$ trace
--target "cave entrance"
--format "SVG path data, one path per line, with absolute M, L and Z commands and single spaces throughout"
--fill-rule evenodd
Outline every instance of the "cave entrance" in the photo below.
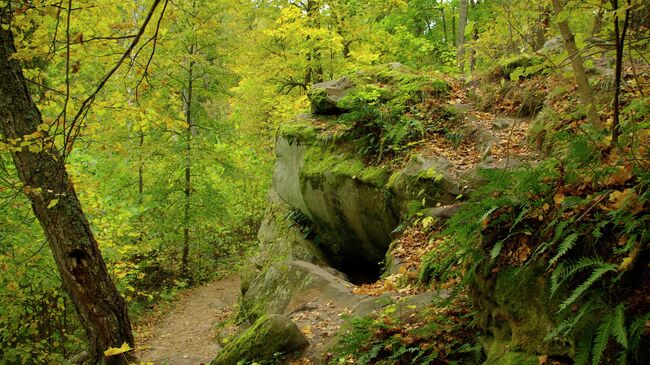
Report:
M 335 268 L 345 274 L 348 278 L 350 282 L 356 285 L 360 285 L 374 283 L 381 277 L 381 265 L 378 263 L 374 263 L 364 258 L 354 257 L 347 257 L 340 262 Z

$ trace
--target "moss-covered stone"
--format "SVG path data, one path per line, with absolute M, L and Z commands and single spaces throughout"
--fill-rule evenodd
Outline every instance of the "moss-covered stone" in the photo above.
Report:
M 316 145 L 307 149 L 304 158 L 303 168 L 300 173 L 301 180 L 310 182 L 315 186 L 321 186 L 323 180 L 328 178 L 357 180 L 365 184 L 379 188 L 384 186 L 388 175 L 388 171 L 385 167 L 375 166 L 366 166 L 362 160 L 354 157 L 343 151 L 338 152 Z
M 548 71 L 544 64 L 545 59 L 541 56 L 526 54 L 521 54 L 501 61 L 492 71 L 492 75 L 497 78 L 502 77 L 511 80 L 517 80 L 543 74 Z
M 388 174 L 387 168 L 376 166 L 368 166 L 360 159 L 354 157 L 342 147 L 329 146 L 320 140 L 310 144 L 292 142 L 279 135 L 276 145 L 277 160 L 273 180 L 273 186 L 282 200 L 304 213 L 314 224 L 314 230 L 318 236 L 320 247 L 330 255 L 336 267 L 341 267 L 351 258 L 373 264 L 381 261 L 391 240 L 390 235 L 392 231 L 398 224 L 398 218 L 393 207 L 392 197 L 384 187 Z
M 291 294 L 281 295 L 275 292 L 274 286 L 286 287 L 286 283 L 281 282 L 285 279 L 272 280 L 268 273 L 276 265 L 297 260 L 313 264 L 326 266 L 330 264 L 320 249 L 316 244 L 305 237 L 305 233 L 288 218 L 292 207 L 285 202 L 273 191 L 269 194 L 267 211 L 258 231 L 258 238 L 261 252 L 241 271 L 241 290 L 243 295 L 241 303 L 242 316 L 251 319 L 255 319 L 263 313 L 267 313 L 274 308 L 278 308 L 275 313 L 280 313 Z M 269 292 L 258 296 L 260 283 L 264 283 L 268 288 Z M 297 283 L 291 290 L 299 290 L 301 284 Z
M 284 314 L 289 314 L 306 303 L 322 296 L 327 300 L 349 303 L 356 300 L 348 287 L 343 284 L 347 282 L 341 274 L 304 261 L 295 260 L 274 263 L 264 270 L 251 282 L 247 290 L 242 293 L 241 306 L 241 315 L 252 323 L 262 316 L 269 313 Z
M 404 168 L 393 173 L 389 179 L 387 186 L 392 193 L 405 203 L 412 201 L 424 202 L 421 207 L 427 207 L 435 206 L 439 203 L 444 205 L 454 203 L 457 197 L 461 193 L 460 184 L 448 173 L 453 167 L 450 161 L 440 158 L 425 158 L 421 156 L 413 156 L 409 162 Z M 408 206 L 402 206 L 402 213 L 408 212 Z
M 522 267 L 502 267 L 495 273 L 489 271 L 490 265 L 481 265 L 479 270 L 475 274 L 471 283 L 470 288 L 474 305 L 479 311 L 479 325 L 493 336 L 488 354 L 489 363 L 501 364 L 504 356 L 514 356 L 511 352 L 519 352 L 529 354 L 543 354 L 561 356 L 567 356 L 574 353 L 573 345 L 568 343 L 547 342 L 543 339 L 556 325 L 560 319 L 556 314 L 557 306 L 556 301 L 550 298 L 549 279 L 545 273 L 546 267 L 544 261 L 540 260 Z
M 311 110 L 313 114 L 328 115 L 339 114 L 345 111 L 345 109 L 339 106 L 338 102 L 349 93 L 354 87 L 354 83 L 347 77 L 340 78 L 342 79 L 323 82 L 312 85 L 312 86 L 308 93 L 308 97 L 311 103 Z
M 278 135 L 288 140 L 292 143 L 302 143 L 311 144 L 316 140 L 318 133 L 313 121 L 305 116 L 301 118 L 296 118 L 289 122 L 283 123 L 278 130 Z
M 307 347 L 309 343 L 305 337 L 291 320 L 283 315 L 272 314 L 262 316 L 256 321 L 254 325 L 245 331 L 238 337 L 223 348 L 211 363 L 211 365 L 230 365 L 237 364 L 240 360 L 262 363 L 267 363 L 273 361 L 279 355 L 286 355 Z

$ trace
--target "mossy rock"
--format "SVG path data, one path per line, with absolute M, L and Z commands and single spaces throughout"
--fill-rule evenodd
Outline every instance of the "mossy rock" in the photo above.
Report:
M 496 357 L 490 358 L 482 365 L 538 365 L 540 364 L 538 355 L 534 355 L 521 352 L 506 352 L 504 355 Z
M 300 177 L 302 181 L 309 181 L 314 186 L 321 186 L 324 179 L 333 179 L 339 182 L 343 179 L 349 179 L 356 180 L 364 184 L 379 188 L 384 186 L 388 177 L 388 172 L 387 168 L 379 166 L 366 166 L 361 159 L 353 157 L 344 151 L 337 152 L 332 149 L 324 148 L 320 146 L 312 146 L 305 152 L 304 159 L 303 168 L 300 173 Z
M 279 197 L 275 190 L 271 190 L 268 195 L 268 206 L 257 233 L 257 238 L 259 242 L 260 252 L 241 272 L 241 287 L 244 294 L 253 282 L 274 263 L 286 261 L 299 260 L 319 265 L 327 266 L 329 263 L 325 256 L 315 243 L 308 239 L 303 227 L 300 227 L 288 217 L 293 208 Z
M 470 290 L 475 307 L 480 308 L 479 315 L 479 326 L 485 330 L 493 336 L 495 343 L 501 343 L 503 348 L 512 349 L 526 353 L 566 356 L 575 352 L 574 344 L 568 343 L 546 342 L 544 338 L 557 324 L 560 319 L 557 314 L 558 299 L 550 299 L 550 280 L 546 274 L 546 264 L 542 259 L 522 267 L 501 266 L 497 272 L 490 272 L 491 266 L 486 261 L 474 274 L 470 286 Z M 557 295 L 553 298 L 562 298 L 562 295 Z
M 497 79 L 502 78 L 515 81 L 532 77 L 544 74 L 548 72 L 547 68 L 544 64 L 545 59 L 541 56 L 526 54 L 521 54 L 507 59 L 499 63 L 491 72 L 492 77 Z
M 319 132 L 315 124 L 316 119 L 309 115 L 299 115 L 291 120 L 280 125 L 278 129 L 278 136 L 287 140 L 291 143 L 312 144 L 316 141 Z
M 308 144 L 292 141 L 280 135 L 276 142 L 276 165 L 273 178 L 273 186 L 282 200 L 301 211 L 311 220 L 321 248 L 328 253 L 335 263 L 342 264 L 352 256 L 370 263 L 376 263 L 382 260 L 391 239 L 390 234 L 399 222 L 393 204 L 392 197 L 385 187 L 389 169 L 379 166 L 366 166 L 364 162 L 341 147 L 327 146 L 319 142 Z
M 392 174 L 388 182 L 387 186 L 392 193 L 401 201 L 406 203 L 411 201 L 424 202 L 420 207 L 431 207 L 435 206 L 439 203 L 443 205 L 453 204 L 461 193 L 460 183 L 448 173 L 453 169 L 453 164 L 449 161 L 443 158 L 428 158 L 420 156 L 413 156 L 404 168 Z M 408 211 L 407 207 L 403 205 L 402 212 L 405 213 Z
M 211 365 L 230 365 L 237 364 L 240 360 L 261 363 L 268 363 L 277 359 L 278 354 L 287 355 L 300 350 L 308 346 L 309 344 L 306 338 L 294 323 L 287 316 L 273 314 L 260 317 L 253 326 L 246 330 L 241 335 L 225 346 L 211 363 Z
M 308 97 L 311 104 L 311 110 L 313 114 L 326 115 L 340 114 L 346 111 L 346 110 L 338 105 L 339 101 L 353 90 L 355 85 L 347 76 L 340 79 L 313 84 L 308 93 Z

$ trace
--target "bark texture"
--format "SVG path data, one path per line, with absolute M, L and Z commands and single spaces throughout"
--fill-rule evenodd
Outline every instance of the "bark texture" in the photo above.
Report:
M 133 336 L 125 302 L 110 279 L 105 264 L 59 153 L 51 143 L 30 152 L 27 147 L 11 153 L 20 179 L 24 184 L 34 212 L 44 231 L 53 254 L 64 286 L 75 306 L 90 346 L 87 364 L 125 364 L 132 359 L 129 353 L 107 358 L 103 357 L 103 351 L 110 347 L 119 347 L 124 341 L 133 347 Z M 41 133 L 38 140 L 49 141 L 48 132 L 39 132 L 38 126 L 42 123 L 41 114 L 31 98 L 19 63 L 10 56 L 16 52 L 11 31 L 0 28 L 0 130 L 5 142 L 20 142 L 24 136 Z
M 603 126 L 597 111 L 594 94 L 588 81 L 582 58 L 575 42 L 574 36 L 571 31 L 567 20 L 562 20 L 557 22 L 560 33 L 563 39 L 564 45 L 571 59 L 572 67 L 578 87 L 578 92 L 582 102 L 587 107 L 587 118 L 590 123 L 597 127 L 602 128 Z M 552 0 L 556 16 L 560 14 L 564 7 L 563 0 Z
M 468 0 L 460 0 L 459 5 L 459 18 L 456 36 L 456 41 L 458 62 L 461 73 L 464 73 L 465 58 L 465 29 L 467 21 L 468 9 Z

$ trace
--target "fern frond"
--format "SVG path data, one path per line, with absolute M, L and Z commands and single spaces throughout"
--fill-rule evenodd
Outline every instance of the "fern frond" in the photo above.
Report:
M 492 261 L 494 261 L 501 251 L 503 246 L 503 241 L 500 241 L 496 242 L 492 249 L 490 253 L 490 257 Z
M 477 223 L 480 224 L 484 221 L 495 211 L 499 208 L 498 206 L 494 206 L 482 215 L 479 219 Z
M 630 324 L 628 334 L 629 332 L 629 349 L 634 350 L 638 347 L 640 340 L 644 332 L 645 326 L 648 320 L 650 320 L 650 311 L 644 315 L 636 319 Z
M 510 233 L 512 232 L 517 225 L 518 224 L 520 223 L 529 211 L 529 209 L 525 207 L 523 207 L 518 215 L 513 222 L 510 228 Z
M 563 236 L 564 232 L 564 231 L 571 221 L 569 220 L 563 220 L 558 224 L 556 230 L 555 228 L 554 241 L 557 241 Z
M 571 259 L 568 263 L 561 262 L 551 275 L 551 297 L 558 290 L 562 283 L 577 273 L 582 271 L 590 267 L 605 264 L 600 258 L 594 257 L 582 257 L 576 261 Z
M 592 365 L 599 365 L 602 356 L 607 346 L 611 331 L 612 324 L 614 317 L 611 313 L 605 317 L 603 321 L 598 328 L 596 332 L 596 337 L 594 338 L 594 342 L 592 350 Z
M 586 336 L 577 343 L 576 350 L 576 355 L 574 365 L 587 365 L 590 355 L 591 344 L 592 340 L 592 336 Z
M 625 325 L 625 321 L 624 306 L 622 303 L 617 306 L 615 310 L 614 319 L 612 323 L 612 333 L 617 342 L 625 349 L 629 348 L 628 347 L 628 340 L 627 331 Z
M 552 266 L 554 264 L 572 248 L 574 247 L 576 243 L 578 238 L 578 234 L 574 232 L 566 237 L 560 245 L 557 253 L 549 262 L 549 266 Z
M 565 300 L 560 306 L 559 312 L 565 309 L 573 303 L 588 290 L 591 286 L 608 272 L 617 270 L 617 266 L 613 264 L 604 264 L 604 263 L 594 269 L 590 277 L 574 290 L 568 299 Z
M 550 332 L 545 336 L 543 340 L 547 342 L 553 340 L 559 339 L 567 334 L 574 326 L 576 322 L 576 317 L 572 317 L 564 320 L 559 324 Z
M 599 308 L 599 306 L 594 304 L 591 300 L 589 302 L 581 306 L 581 307 L 576 315 L 565 319 L 561 322 L 550 332 L 545 336 L 544 341 L 556 340 L 569 335 L 569 333 L 575 329 L 581 322 L 581 321 L 586 315 Z

